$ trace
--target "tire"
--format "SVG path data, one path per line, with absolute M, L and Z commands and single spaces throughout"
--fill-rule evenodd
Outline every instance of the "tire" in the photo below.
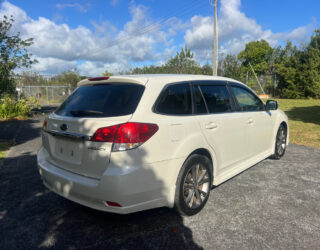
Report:
M 210 160 L 205 156 L 197 154 L 193 154 L 185 161 L 180 171 L 177 181 L 176 185 L 175 200 L 175 208 L 180 214 L 189 216 L 197 214 L 205 205 L 209 197 L 212 184 L 212 165 Z M 198 179 L 195 181 L 193 180 Z
M 273 159 L 279 160 L 285 153 L 286 149 L 287 134 L 287 130 L 285 126 L 282 124 L 281 124 L 278 130 L 276 138 L 275 147 L 275 153 L 270 157 Z

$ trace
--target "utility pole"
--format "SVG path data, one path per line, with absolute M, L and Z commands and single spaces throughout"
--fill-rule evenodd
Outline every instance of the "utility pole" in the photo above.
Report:
M 213 37 L 214 35 L 213 42 L 213 59 L 212 63 L 213 71 L 213 76 L 217 76 L 218 60 L 218 40 L 217 23 L 217 1 L 219 0 L 214 0 L 214 3 L 213 0 L 209 0 L 209 2 L 213 7 L 214 22 L 213 25 Z

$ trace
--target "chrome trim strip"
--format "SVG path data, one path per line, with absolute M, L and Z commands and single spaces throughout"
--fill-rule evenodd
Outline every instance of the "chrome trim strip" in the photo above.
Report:
M 69 132 L 65 132 L 50 130 L 48 130 L 44 131 L 52 135 L 53 136 L 57 136 L 66 137 L 74 139 L 87 141 L 91 140 L 91 136 L 89 136 L 81 134 L 73 133 Z

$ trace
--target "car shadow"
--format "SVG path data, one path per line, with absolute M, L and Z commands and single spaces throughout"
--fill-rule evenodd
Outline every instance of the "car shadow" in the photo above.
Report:
M 317 106 L 301 107 L 295 107 L 285 112 L 291 120 L 300 121 L 307 123 L 313 123 L 319 125 L 320 125 L 320 105 L 315 105 Z
M 16 157 L 6 158 L 3 165 L 0 169 L 0 244 L 2 249 L 13 249 L 20 248 L 29 249 L 42 248 L 65 249 L 93 248 L 98 249 L 114 248 L 129 249 L 202 249 L 198 244 L 193 241 L 192 231 L 184 225 L 182 216 L 170 208 L 159 208 L 127 215 L 121 215 L 98 211 L 82 206 L 63 198 L 44 187 L 37 169 L 36 155 L 30 151 Z M 154 180 L 156 186 L 161 187 L 161 181 L 151 169 L 148 176 Z M 39 132 L 33 131 L 37 137 Z

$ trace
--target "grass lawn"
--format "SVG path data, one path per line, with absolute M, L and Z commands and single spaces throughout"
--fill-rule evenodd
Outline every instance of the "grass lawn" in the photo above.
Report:
M 305 100 L 277 99 L 279 104 L 279 108 L 284 111 L 287 115 L 289 119 L 290 133 L 290 142 L 292 143 L 320 148 L 320 100 Z
M 9 143 L 5 142 L 0 142 L 0 164 L 5 157 L 10 147 Z

